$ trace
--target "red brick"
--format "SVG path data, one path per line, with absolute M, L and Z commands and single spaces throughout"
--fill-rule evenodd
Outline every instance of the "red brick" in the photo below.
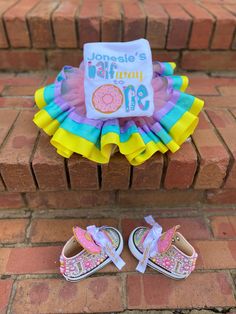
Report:
M 68 168 L 70 177 L 71 189 L 88 190 L 95 190 L 99 189 L 98 167 L 97 164 L 84 158 L 83 157 L 76 154 L 71 157 L 68 161 Z
M 225 177 L 229 162 L 229 155 L 226 149 L 222 143 L 218 138 L 214 130 L 212 129 L 196 129 L 194 134 L 192 136 L 197 149 L 200 156 L 200 166 L 196 178 L 194 187 L 197 189 L 202 189 L 219 188 L 222 184 Z
M 218 190 L 213 190 L 207 191 L 207 202 L 210 204 L 225 204 L 223 205 L 230 204 L 236 204 L 236 189 L 223 189 L 225 190 L 220 189 Z
M 236 241 L 230 240 L 232 241 L 222 241 L 193 241 L 192 243 L 194 247 L 199 254 L 199 258 L 196 265 L 197 269 L 231 269 L 235 268 L 236 256 Z
M 62 68 L 63 66 L 68 65 L 78 67 L 82 60 L 83 60 L 83 56 L 81 51 L 75 50 L 52 50 L 47 52 L 48 65 L 50 69 L 58 70 Z
M 2 94 L 4 95 L 2 96 L 33 96 L 35 92 L 38 87 L 33 85 L 31 86 L 7 86 L 4 90 Z
M 196 191 L 190 190 L 184 191 L 172 190 L 174 191 L 159 190 L 155 191 L 151 190 L 143 190 L 137 191 L 132 190 L 128 191 L 120 191 L 118 195 L 118 204 L 122 207 L 135 207 L 133 206 L 141 207 L 146 206 L 154 207 L 152 206 L 159 207 L 165 207 L 169 208 L 179 206 L 186 205 L 186 206 L 190 205 L 195 205 L 202 201 L 203 196 L 202 191 Z
M 5 12 L 18 1 L 16 0 L 2 0 L 0 4 L 0 48 L 7 48 L 9 46 L 8 43 L 7 37 L 5 31 L 4 23 L 2 18 L 4 13 Z
M 49 313 L 53 314 L 61 312 L 66 313 L 89 313 L 122 312 L 124 309 L 122 298 L 122 281 L 120 277 L 108 276 L 104 276 L 100 277 L 90 278 L 73 285 L 65 280 L 53 279 L 34 279 L 22 280 L 17 282 L 16 293 L 12 308 L 13 313 Z
M 210 217 L 211 225 L 213 231 L 214 237 L 219 238 L 235 238 L 236 236 L 236 216 L 212 216 L 214 217 Z
M 199 122 L 197 128 L 203 130 L 213 130 L 214 128 L 214 127 L 210 122 L 205 112 L 203 110 L 201 113 L 200 111 L 199 118 Z
M 28 224 L 28 219 L 1 219 L 0 222 L 0 231 L 1 229 L 0 238 L 0 242 L 3 243 L 10 243 L 23 242 L 25 238 L 25 234 L 26 228 Z
M 236 138 L 231 135 L 235 133 L 236 126 L 236 122 L 232 116 L 228 111 L 222 109 L 222 110 L 207 111 L 210 118 L 213 123 L 217 129 L 220 135 L 223 139 L 227 147 L 231 154 L 231 166 L 229 170 L 229 172 L 224 185 L 225 188 L 236 188 Z
M 45 82 L 44 80 L 44 85 L 48 85 L 54 83 L 56 77 L 58 73 L 58 71 L 50 71 L 46 78 Z
M 187 46 L 187 42 L 189 37 L 190 27 L 192 22 L 192 18 L 184 11 L 180 5 L 176 4 L 165 4 L 164 7 L 170 17 L 170 24 L 168 33 L 167 44 L 167 49 L 175 49 L 186 48 Z
M 36 273 L 34 274 L 43 273 L 59 273 L 59 258 L 62 247 L 60 246 L 52 246 L 50 247 L 32 247 L 0 248 L 1 257 L 0 274 L 27 274 Z
M 50 144 L 50 140 L 48 136 L 44 134 L 40 134 L 39 140 L 37 144 L 36 150 L 32 160 L 32 165 L 38 186 L 40 190 L 48 191 L 59 190 L 57 191 L 63 190 L 63 191 L 67 189 L 67 181 L 65 169 L 65 165 L 64 158 L 58 155 L 54 147 Z
M 107 219 L 103 218 L 99 219 L 81 219 L 77 218 L 75 219 L 33 219 L 30 229 L 30 236 L 31 242 L 35 243 L 44 242 L 63 242 L 68 240 L 73 234 L 72 227 L 77 225 L 85 229 L 87 226 L 95 224 L 97 226 L 104 226 L 102 225 L 118 227 L 118 221 L 114 219 Z
M 131 188 L 135 190 L 150 189 L 152 190 L 160 187 L 161 180 L 163 169 L 164 162 L 163 155 L 157 153 L 144 163 L 142 165 L 133 167 L 132 180 Z
M 78 11 L 79 3 L 77 0 L 69 0 L 71 1 L 64 0 L 59 6 L 53 13 L 52 17 L 55 40 L 57 47 L 64 48 L 76 48 L 77 46 L 76 22 L 76 12 Z
M 1 50 L 0 53 L 0 61 L 1 59 L 0 68 L 2 70 L 27 71 L 40 70 L 44 69 L 45 67 L 45 56 L 43 51 L 29 50 Z
M 83 48 L 83 45 L 88 42 L 99 42 L 100 40 L 100 31 L 101 9 L 101 1 L 99 0 L 85 0 L 82 5 L 78 16 L 79 20 L 79 38 L 80 48 Z
M 128 275 L 127 281 L 128 307 L 130 309 L 149 309 L 198 308 L 209 308 L 221 306 L 221 307 L 228 306 L 226 307 L 235 306 L 232 283 L 228 273 L 213 273 L 193 273 L 187 280 L 181 281 L 177 281 L 171 280 L 164 276 L 157 274 L 149 274 L 143 275 L 137 274 Z
M 30 111 L 22 111 L 18 117 L 13 130 L 7 140 L 3 148 L 0 152 L 0 167 L 2 176 L 5 183 L 9 191 L 19 192 L 28 191 L 32 191 L 36 189 L 34 181 L 31 170 L 30 163 L 31 154 L 38 134 L 38 131 L 35 125 L 33 125 L 32 120 L 34 112 Z
M 27 18 L 30 29 L 31 37 L 33 45 L 33 47 L 40 48 L 49 48 L 53 47 L 54 44 L 53 39 L 53 35 L 51 27 L 51 23 L 50 19 L 53 12 L 57 7 L 59 3 L 59 1 L 57 0 L 53 0 L 49 1 L 45 0 L 43 0 L 39 2 L 39 3 L 35 8 L 28 13 Z
M 29 207 L 35 209 L 41 209 L 56 208 L 60 209 L 77 208 L 86 208 L 102 206 L 113 206 L 115 201 L 115 192 L 95 191 L 63 191 L 65 192 L 59 191 L 54 192 L 45 192 L 27 193 L 26 196 L 29 203 Z
M 181 225 L 180 231 L 188 240 L 197 239 L 210 239 L 210 233 L 208 228 L 203 218 L 198 217 L 190 218 L 183 217 L 181 218 L 159 218 L 155 213 L 154 217 L 157 222 L 163 227 L 163 231 L 165 231 L 172 227 L 176 225 Z M 128 238 L 133 229 L 140 226 L 146 225 L 144 219 L 132 219 L 124 218 L 121 222 L 122 232 L 125 242 Z
M 11 46 L 15 48 L 24 47 L 31 47 L 31 45 L 29 33 L 26 18 L 27 13 L 40 1 L 38 0 L 20 0 L 22 1 L 18 2 L 12 7 L 4 14 L 4 19 L 7 31 L 8 36 Z
M 215 127 L 216 128 L 219 130 L 224 129 L 228 127 L 232 128 L 232 127 L 236 126 L 236 124 L 235 120 L 228 110 L 224 109 L 211 110 L 209 109 L 208 108 L 207 113 L 211 121 Z
M 0 313 L 5 314 L 3 313 L 7 313 L 7 308 L 10 301 L 10 297 L 13 283 L 13 280 L 7 279 L 8 280 L 4 279 L 6 280 L 0 280 L 0 292 L 1 290 L 0 299 Z
M 102 189 L 105 190 L 126 190 L 129 188 L 130 176 L 130 165 L 126 158 L 123 155 L 119 154 L 115 154 L 115 155 L 111 157 L 111 159 L 109 163 L 101 166 L 102 177 L 101 182 L 102 180 Z
M 166 62 L 174 62 L 178 63 L 178 61 L 180 57 L 179 51 L 175 51 L 159 50 L 152 50 L 152 59 L 155 61 Z
M 198 5 L 193 3 L 187 2 L 189 3 L 184 4 L 184 9 L 192 16 L 193 20 L 192 28 L 189 43 L 189 48 L 192 49 L 207 49 L 209 46 L 209 44 L 212 33 L 214 23 L 214 19 L 208 12 Z
M 234 86 L 221 86 L 218 88 L 221 94 L 225 96 L 236 96 L 236 87 Z
M 152 48 L 161 49 L 165 48 L 167 32 L 168 26 L 169 18 L 167 14 L 161 6 L 154 0 L 145 0 L 144 4 L 144 9 L 147 16 L 147 22 L 146 37 L 150 44 Z
M 34 106 L 34 102 L 33 97 L 0 97 L 0 108 L 20 108 L 18 109 L 25 108 L 31 108 Z
M 120 3 L 118 2 L 107 0 L 103 0 L 102 3 L 102 21 L 101 25 L 102 33 L 102 41 L 108 42 L 112 42 L 121 41 L 122 30 L 122 26 L 121 13 Z
M 42 83 L 45 78 L 45 73 L 41 72 L 37 73 L 31 73 L 27 72 L 25 73 L 19 73 L 16 75 L 6 76 L 0 76 L 0 83 L 5 85 L 14 86 L 36 86 L 40 87 Z
M 182 189 L 187 189 L 192 185 L 197 167 L 197 156 L 196 152 L 192 143 L 187 142 L 182 145 L 180 150 L 179 150 L 174 154 L 168 152 L 168 161 L 165 179 L 164 184 L 165 189 L 171 189 L 175 188 Z
M 124 36 L 123 40 L 125 41 L 129 41 L 145 37 L 145 20 L 146 18 L 142 8 L 141 9 L 140 3 L 136 0 L 125 0 L 122 2 L 123 6 L 124 18 L 123 22 L 124 32 Z
M 236 105 L 234 101 L 235 100 L 235 96 L 220 96 L 222 97 L 214 96 L 204 96 L 203 98 L 205 102 L 205 107 L 208 108 L 213 108 L 211 109 L 218 108 L 232 108 L 236 107 Z
M 183 54 L 181 63 L 181 67 L 184 69 L 192 70 L 215 71 L 225 70 L 225 71 L 229 70 L 231 71 L 236 70 L 236 51 L 224 51 L 226 52 L 220 51 L 184 51 Z
M 210 4 L 204 4 L 204 6 L 216 19 L 216 23 L 214 32 L 211 44 L 211 48 L 214 49 L 229 49 L 231 46 L 235 28 L 236 22 L 236 18 L 230 13 L 226 10 L 220 5 Z
M 189 85 L 187 91 L 189 94 L 196 95 L 219 95 L 219 93 L 216 88 L 214 78 L 212 80 L 212 78 L 205 75 L 199 74 L 194 75 L 188 74 L 189 81 Z
M 0 146 L 1 146 L 3 142 L 10 130 L 19 112 L 16 110 L 2 110 L 0 116 Z
M 20 209 L 26 207 L 23 199 L 21 194 L 19 193 L 15 193 L 1 192 L 0 195 L 0 209 Z

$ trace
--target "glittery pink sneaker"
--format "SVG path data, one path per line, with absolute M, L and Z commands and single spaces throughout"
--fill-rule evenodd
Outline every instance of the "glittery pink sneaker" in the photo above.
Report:
M 144 274 L 147 265 L 171 278 L 178 279 L 183 279 L 188 277 L 194 269 L 196 260 L 198 255 L 194 249 L 181 233 L 177 231 L 180 226 L 176 226 L 163 233 L 162 232 L 162 227 L 157 223 L 155 221 L 152 216 L 145 217 L 145 221 L 153 227 L 151 228 L 143 227 L 139 227 L 133 230 L 129 238 L 129 247 L 132 254 L 140 261 L 136 269 L 136 270 Z
M 119 231 L 115 228 L 106 226 L 98 228 L 95 226 L 90 226 L 85 230 L 78 227 L 74 227 L 73 230 L 74 235 L 68 240 L 63 249 L 60 258 L 60 272 L 68 281 L 78 281 L 87 277 L 98 271 L 112 261 L 118 269 L 121 269 L 125 264 L 120 255 L 123 249 L 123 239 Z

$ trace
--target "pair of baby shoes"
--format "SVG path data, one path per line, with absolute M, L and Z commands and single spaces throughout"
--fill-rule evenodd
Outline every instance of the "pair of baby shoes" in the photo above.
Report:
M 162 227 L 154 220 L 152 216 L 146 216 L 145 221 L 151 226 L 150 228 L 142 226 L 135 228 L 130 234 L 128 243 L 130 251 L 138 261 L 137 271 L 144 273 L 148 266 L 174 279 L 182 279 L 187 278 L 194 269 L 197 256 L 196 251 L 178 230 L 180 226 L 176 226 L 162 233 Z M 78 281 L 91 275 L 107 265 L 108 263 L 113 262 L 120 271 L 125 264 L 120 255 L 122 252 L 124 243 L 122 236 L 117 229 L 109 226 L 98 227 L 94 226 L 88 226 L 85 230 L 79 227 L 74 227 L 73 230 L 74 235 L 68 240 L 63 249 L 60 258 L 60 272 L 68 281 Z

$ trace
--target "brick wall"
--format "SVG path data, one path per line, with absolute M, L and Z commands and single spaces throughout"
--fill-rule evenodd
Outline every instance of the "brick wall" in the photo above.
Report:
M 0 69 L 21 71 L 34 70 L 40 70 L 47 67 L 57 69 L 66 64 L 78 65 L 82 58 L 82 50 L 84 42 L 99 41 L 126 41 L 143 37 L 149 39 L 153 52 L 154 59 L 175 61 L 185 70 L 201 70 L 205 71 L 236 70 L 236 36 L 235 32 L 236 18 L 236 4 L 229 0 L 224 1 L 216 0 L 203 0 L 199 1 L 189 0 L 182 1 L 178 0 L 123 0 L 117 1 L 99 0 L 1 0 L 0 5 Z

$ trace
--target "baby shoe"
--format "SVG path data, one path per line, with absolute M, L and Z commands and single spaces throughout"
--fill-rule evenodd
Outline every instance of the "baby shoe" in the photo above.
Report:
M 142 227 L 138 227 L 131 232 L 128 243 L 131 253 L 140 261 L 136 269 L 136 270 L 144 274 L 147 265 L 173 279 L 182 279 L 187 278 L 194 269 L 196 260 L 198 255 L 194 249 L 181 233 L 177 231 L 180 226 L 178 225 L 163 233 L 162 232 L 162 227 L 154 220 L 152 216 L 145 217 L 145 221 L 152 226 L 152 228 Z
M 94 226 L 88 226 L 86 230 L 83 229 L 77 226 L 73 228 L 74 235 L 69 239 L 63 248 L 60 258 L 60 272 L 68 281 L 78 281 L 91 275 L 99 270 L 112 261 L 118 269 L 121 269 L 125 264 L 120 255 L 123 249 L 123 239 L 119 231 L 112 227 L 104 226 L 99 228 L 93 225 Z

